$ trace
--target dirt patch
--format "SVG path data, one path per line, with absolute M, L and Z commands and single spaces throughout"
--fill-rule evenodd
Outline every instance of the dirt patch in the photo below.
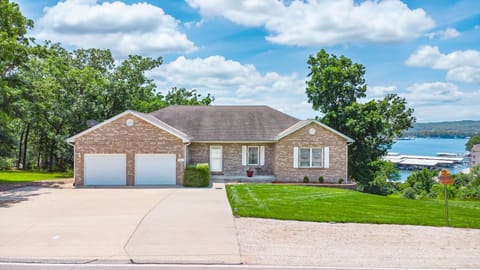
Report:
M 451 228 L 402 225 L 385 225 L 348 223 L 342 224 L 274 220 L 268 219 L 242 218 L 236 218 L 235 221 L 242 262 L 249 264 L 314 266 L 333 267 L 361 267 L 438 268 L 480 268 L 480 230 Z

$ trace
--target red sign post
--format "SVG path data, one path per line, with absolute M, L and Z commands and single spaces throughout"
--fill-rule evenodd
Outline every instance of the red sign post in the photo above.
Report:
M 449 185 L 453 184 L 453 179 L 448 170 L 446 169 L 442 169 L 440 173 L 439 179 L 439 183 L 443 184 L 444 185 L 445 199 L 445 212 L 446 224 L 447 228 L 449 226 L 448 217 L 448 192 L 447 185 Z

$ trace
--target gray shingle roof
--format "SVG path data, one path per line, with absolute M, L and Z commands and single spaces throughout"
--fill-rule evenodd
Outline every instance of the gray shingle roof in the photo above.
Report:
M 266 106 L 180 106 L 172 106 L 150 113 L 153 116 L 188 135 L 195 141 L 272 141 L 281 132 L 300 121 L 300 120 L 276 110 Z

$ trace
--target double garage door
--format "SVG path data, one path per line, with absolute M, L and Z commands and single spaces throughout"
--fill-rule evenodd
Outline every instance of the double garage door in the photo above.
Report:
M 126 166 L 127 162 L 126 158 L 126 154 L 84 154 L 84 179 L 85 185 L 96 186 L 94 185 L 109 186 L 117 186 L 126 185 L 126 180 L 127 170 Z M 135 154 L 135 185 L 176 185 L 176 154 Z

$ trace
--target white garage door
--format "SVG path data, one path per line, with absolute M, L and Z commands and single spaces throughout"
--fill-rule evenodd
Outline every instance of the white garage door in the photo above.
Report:
M 126 185 L 126 154 L 84 154 L 84 173 L 85 185 Z
M 135 185 L 176 185 L 176 154 L 135 154 Z

